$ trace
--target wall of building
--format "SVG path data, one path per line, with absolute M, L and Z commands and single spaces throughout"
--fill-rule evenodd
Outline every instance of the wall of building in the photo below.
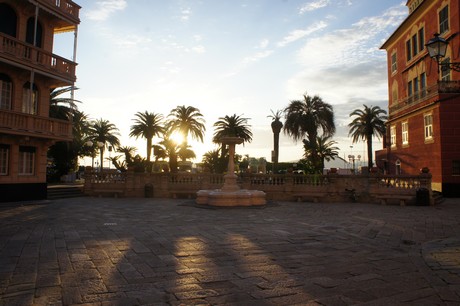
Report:
M 50 66 L 51 57 L 43 51 L 53 53 L 54 29 L 59 22 L 61 26 L 68 22 L 42 9 L 38 9 L 38 21 L 42 29 L 42 35 L 38 45 L 42 46 L 40 52 L 25 53 L 30 57 L 23 55 L 24 64 L 21 68 L 8 64 L 13 62 L 0 62 L 0 73 L 5 74 L 12 80 L 12 104 L 10 110 L 1 110 L 2 122 L 0 137 L 0 145 L 8 149 L 8 172 L 0 175 L 0 202 L 39 199 L 46 199 L 46 189 L 47 153 L 49 146 L 53 144 L 55 140 L 48 138 L 67 139 L 67 134 L 64 138 L 60 135 L 47 136 L 49 132 L 53 134 L 56 123 L 48 121 L 49 112 L 50 89 L 71 84 L 49 74 L 47 70 L 50 67 L 44 67 L 42 74 L 40 66 L 32 75 L 30 70 L 25 67 L 36 60 L 40 63 L 39 58 Z M 25 0 L 0 0 L 0 3 L 8 4 L 15 12 L 17 17 L 16 39 L 22 42 L 26 42 L 27 30 L 27 23 L 30 18 L 35 19 L 36 7 L 33 3 Z M 38 91 L 38 106 L 35 114 L 23 114 L 23 108 L 24 85 L 32 80 Z M 34 151 L 33 169 L 32 173 L 23 174 L 19 173 L 20 165 L 20 149 Z M 29 52 L 27 44 L 19 44 L 24 52 Z M 36 59 L 29 61 L 36 54 Z M 38 53 L 44 58 L 38 57 Z
M 449 8 L 449 29 L 441 35 L 449 41 L 447 56 L 451 62 L 459 62 L 460 52 L 460 38 L 458 34 L 460 30 L 459 8 L 460 2 L 451 0 L 440 0 L 432 1 L 425 0 L 421 1 L 407 1 L 411 14 L 406 19 L 382 46 L 387 52 L 388 69 L 389 119 L 386 148 L 376 153 L 381 167 L 386 163 L 388 174 L 396 174 L 396 162 L 401 161 L 401 173 L 413 175 L 419 173 L 422 167 L 428 167 L 432 176 L 432 190 L 443 191 L 445 184 L 454 184 L 456 189 L 460 190 L 460 179 L 452 175 L 452 160 L 460 158 L 460 134 L 456 128 L 460 122 L 460 90 L 449 97 L 454 98 L 450 102 L 444 99 L 445 95 L 442 88 L 438 84 L 439 76 L 437 62 L 430 58 L 426 48 L 421 49 L 420 45 L 425 45 L 439 30 L 439 13 L 447 4 Z M 422 92 L 422 88 L 419 84 L 419 95 L 410 95 L 408 83 L 415 79 L 419 82 L 422 74 L 426 75 L 426 90 Z M 433 118 L 433 139 L 425 139 L 424 114 L 432 112 Z M 411 57 L 408 61 L 406 43 L 410 41 L 412 50 L 412 39 L 415 34 L 418 46 L 416 54 L 411 53 Z M 408 122 L 409 128 L 409 145 L 402 145 L 402 122 Z M 389 143 L 390 135 L 390 126 L 396 126 L 396 146 L 391 147 Z M 451 80 L 460 80 L 460 72 L 451 71 Z M 396 71 L 392 63 L 393 55 L 396 54 Z M 422 28 L 423 35 L 419 34 Z

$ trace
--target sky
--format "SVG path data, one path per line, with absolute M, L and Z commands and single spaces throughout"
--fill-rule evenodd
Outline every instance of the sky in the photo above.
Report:
M 221 117 L 235 115 L 247 118 L 253 134 L 253 141 L 236 147 L 236 153 L 258 158 L 263 157 L 270 161 L 273 148 L 273 135 L 270 125 L 271 111 L 283 110 L 292 100 L 302 100 L 304 94 L 317 95 L 333 106 L 337 131 L 333 139 L 337 141 L 341 158 L 350 154 L 366 156 L 366 148 L 363 142 L 353 144 L 348 134 L 349 114 L 363 105 L 387 108 L 388 97 L 386 52 L 379 48 L 409 14 L 404 0 L 371 1 L 367 0 L 75 0 L 81 7 L 77 51 L 77 78 L 75 98 L 83 102 L 78 107 L 93 119 L 105 119 L 116 125 L 120 131 L 122 146 L 137 146 L 139 155 L 146 156 L 145 139 L 129 138 L 129 131 L 137 112 L 149 111 L 167 116 L 178 105 L 193 106 L 200 110 L 207 122 L 204 143 L 189 141 L 197 156 L 194 162 L 201 162 L 203 153 L 218 148 L 212 141 L 214 123 Z M 294 161 L 303 157 L 303 145 L 280 133 L 280 161 Z M 73 58 L 73 32 L 55 36 L 55 53 L 68 58 Z M 381 141 L 374 139 L 374 150 L 382 147 Z

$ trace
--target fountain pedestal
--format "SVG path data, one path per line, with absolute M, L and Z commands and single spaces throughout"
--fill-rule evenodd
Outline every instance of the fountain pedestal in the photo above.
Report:
M 237 183 L 237 176 L 234 172 L 234 164 L 235 146 L 242 143 L 244 139 L 237 137 L 226 137 L 222 139 L 223 145 L 228 144 L 229 146 L 229 156 L 228 169 L 227 173 L 224 177 L 224 184 L 221 189 L 209 190 L 199 190 L 197 193 L 196 203 L 199 204 L 214 206 L 243 206 L 266 205 L 266 194 L 262 191 L 240 189 Z

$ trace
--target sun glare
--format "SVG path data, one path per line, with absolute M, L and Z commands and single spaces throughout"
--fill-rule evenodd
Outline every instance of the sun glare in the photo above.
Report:
M 183 143 L 184 139 L 184 137 L 182 133 L 178 132 L 175 132 L 171 134 L 170 138 L 177 144 L 178 144 L 178 145 Z

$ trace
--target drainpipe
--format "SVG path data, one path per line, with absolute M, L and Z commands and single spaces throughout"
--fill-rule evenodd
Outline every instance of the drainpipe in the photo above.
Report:
M 74 35 L 74 42 L 73 55 L 72 60 L 75 64 L 76 62 L 77 52 L 77 48 L 78 30 L 78 25 L 75 26 Z M 71 99 L 74 100 L 74 91 L 75 81 L 72 85 L 71 94 Z M 73 72 L 76 74 L 76 71 Z
M 39 8 L 38 3 L 36 3 L 35 12 L 34 29 L 33 44 L 34 48 L 36 46 L 37 34 L 38 17 L 39 13 Z M 34 74 L 34 69 L 31 69 L 30 79 L 29 96 L 29 105 L 33 106 L 33 94 Z M 38 107 L 37 105 L 34 107 Z

